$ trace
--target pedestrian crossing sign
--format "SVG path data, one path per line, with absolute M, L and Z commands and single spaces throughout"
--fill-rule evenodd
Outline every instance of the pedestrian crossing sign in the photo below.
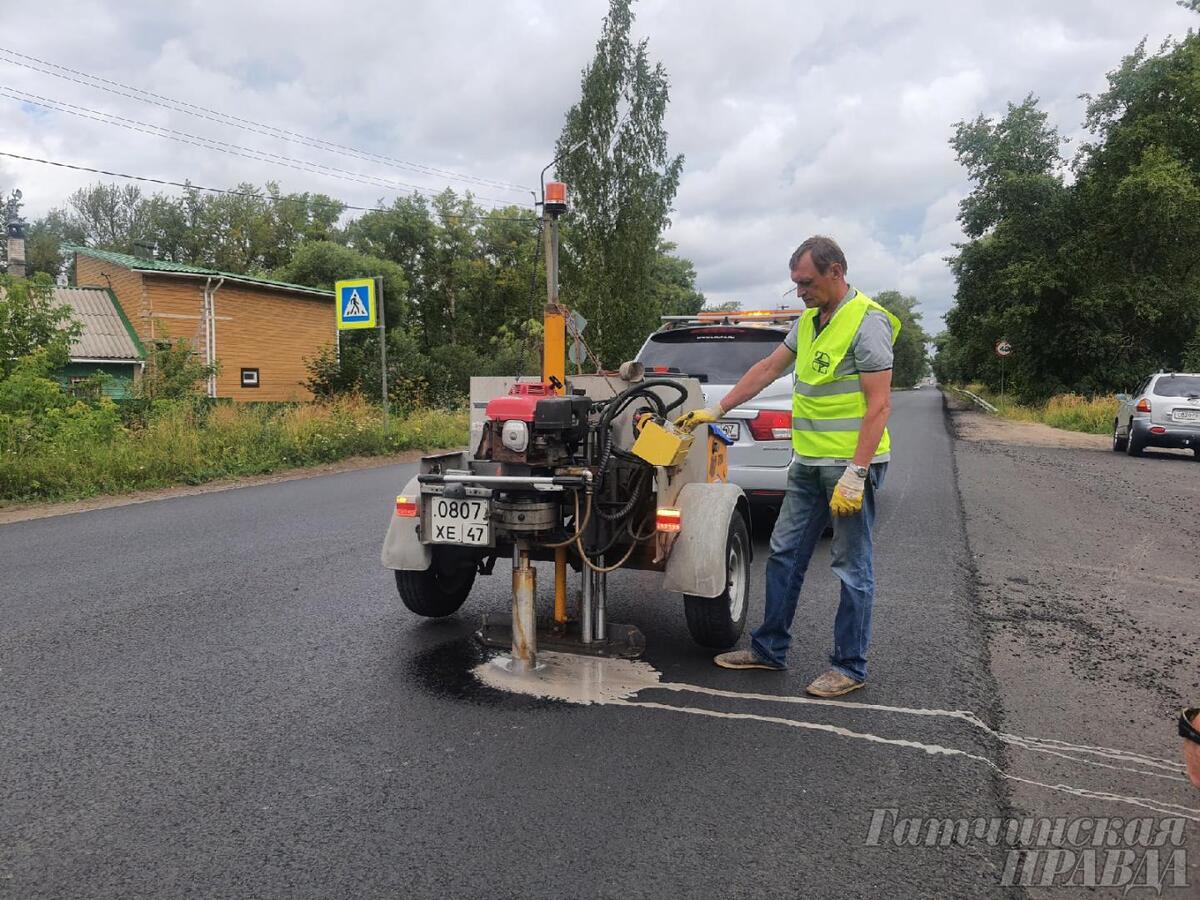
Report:
M 337 302 L 337 329 L 344 330 L 377 327 L 377 298 L 375 294 L 375 280 L 370 278 L 337 281 L 335 287 L 335 295 Z

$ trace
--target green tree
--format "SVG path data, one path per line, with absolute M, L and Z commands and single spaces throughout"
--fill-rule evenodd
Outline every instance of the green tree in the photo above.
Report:
M 922 315 L 917 309 L 918 302 L 915 297 L 904 295 L 894 290 L 885 290 L 875 294 L 873 299 L 888 310 L 901 321 L 901 330 L 894 346 L 894 357 L 892 381 L 894 387 L 911 388 L 929 373 L 929 363 L 925 345 L 931 341 L 921 324 Z
M 705 313 L 724 312 L 732 312 L 742 309 L 741 304 L 737 301 L 726 301 L 719 304 L 709 305 L 703 307 L 700 311 Z
M 611 0 L 592 62 L 583 70 L 580 101 L 570 108 L 556 147 L 559 174 L 570 186 L 572 209 L 563 223 L 562 299 L 589 319 L 589 343 L 607 366 L 634 355 L 641 341 L 658 323 L 653 280 L 659 241 L 667 222 L 683 165 L 683 156 L 669 156 L 663 121 L 669 98 L 667 74 L 661 63 L 651 64 L 645 39 L 635 45 L 629 36 L 632 24 L 631 0 Z
M 56 368 L 67 364 L 71 341 L 81 333 L 83 327 L 72 319 L 70 308 L 54 303 L 53 284 L 48 275 L 40 274 L 28 279 L 19 279 L 8 276 L 0 276 L 0 381 L 8 377 L 23 358 L 41 351 L 46 359 Z
M 1193 32 L 1181 41 L 1165 43 L 1156 54 L 1148 54 L 1143 41 L 1108 77 L 1108 90 L 1088 102 L 1087 123 L 1095 139 L 1083 145 L 1076 161 L 1077 232 L 1068 250 L 1088 274 L 1075 306 L 1083 367 L 1090 384 L 1109 390 L 1128 390 L 1150 370 L 1180 366 L 1188 339 L 1200 326 L 1200 267 L 1194 247 L 1200 246 L 1200 138 L 1195 123 L 1200 117 L 1200 36 Z
M 139 237 L 136 228 L 139 208 L 143 200 L 141 190 L 137 185 L 98 184 L 76 190 L 68 199 L 67 217 L 70 224 L 82 237 L 89 246 L 123 252 L 131 252 L 133 241 Z
M 407 327 L 410 322 L 410 309 L 407 297 L 408 283 L 402 268 L 392 261 L 365 254 L 354 249 L 327 241 L 310 241 L 300 245 L 287 264 L 272 271 L 273 277 L 296 284 L 332 290 L 335 281 L 346 279 L 381 276 L 383 280 L 383 301 L 386 326 L 390 327 Z
M 157 194 L 146 198 L 138 187 L 97 184 L 75 191 L 64 210 L 55 210 L 39 223 L 45 232 L 63 240 L 130 254 L 139 242 L 154 246 L 159 259 L 202 265 L 241 274 L 260 273 L 284 266 L 302 242 L 324 240 L 337 235 L 337 224 L 345 205 L 323 194 L 283 194 L 276 183 L 270 181 L 263 189 L 244 182 L 228 193 L 207 194 L 188 186 L 180 196 Z
M 1072 222 L 1069 194 L 1063 178 L 1060 137 L 1031 95 L 1018 105 L 1009 104 L 1006 115 L 997 121 L 982 117 L 957 124 L 951 143 L 975 187 L 961 203 L 959 219 L 969 239 L 949 261 L 957 281 L 956 303 L 946 316 L 948 330 L 955 340 L 955 359 L 971 379 L 998 385 L 1001 373 L 992 349 L 996 341 L 1006 338 L 1019 349 L 1009 364 L 1009 382 L 1026 397 L 1045 396 L 1072 382 L 1075 362 L 1058 341 L 1045 339 L 1047 335 L 1061 336 L 1070 314 L 1071 278 L 1075 268 L 1062 253 Z
M 26 249 L 27 271 L 30 275 L 41 272 L 55 278 L 62 270 L 66 260 L 61 248 L 64 243 L 79 244 L 84 242 L 84 235 L 71 225 L 61 210 L 53 210 L 45 216 L 31 224 L 26 230 Z
M 220 370 L 218 364 L 207 364 L 201 361 L 191 342 L 181 337 L 174 340 L 158 340 L 148 348 L 145 373 L 136 385 L 135 396 L 148 401 L 183 400 L 203 396 L 203 382 Z
M 1092 134 L 1073 159 L 1074 179 L 1067 185 L 1059 167 L 1057 134 L 1029 97 L 997 124 L 984 119 L 959 124 L 953 144 L 975 185 L 961 212 L 969 240 L 950 263 L 958 281 L 955 306 L 947 315 L 947 334 L 938 338 L 937 375 L 998 385 L 1000 365 L 991 348 L 1002 337 L 1014 344 L 1016 354 L 1006 363 L 1012 385 L 1024 399 L 1037 399 L 1066 390 L 1090 394 L 1129 389 L 1150 370 L 1181 367 L 1194 358 L 1200 315 L 1200 145 L 1200 35 L 1192 32 L 1150 54 L 1142 42 L 1109 75 L 1105 92 L 1087 99 L 1086 124 Z
M 695 289 L 696 274 L 692 261 L 674 254 L 678 246 L 674 242 L 660 241 L 655 257 L 652 272 L 652 291 L 658 315 L 695 315 L 703 309 L 705 304 L 704 294 Z

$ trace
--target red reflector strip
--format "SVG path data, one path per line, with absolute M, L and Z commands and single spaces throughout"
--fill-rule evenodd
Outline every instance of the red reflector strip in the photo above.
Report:
M 656 516 L 656 528 L 658 532 L 669 533 L 677 533 L 681 531 L 681 514 L 680 510 L 671 508 L 658 508 Z
M 396 497 L 396 515 L 403 517 L 418 517 L 418 512 L 417 502 L 405 496 L 401 495 Z
M 1152 426 L 1149 431 L 1154 434 L 1166 434 L 1166 428 L 1161 426 Z

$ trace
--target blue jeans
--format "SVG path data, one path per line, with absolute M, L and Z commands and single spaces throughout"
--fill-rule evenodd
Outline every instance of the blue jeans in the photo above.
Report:
M 789 473 L 788 487 L 770 542 L 771 553 L 766 566 L 766 606 L 763 624 L 752 634 L 751 648 L 760 659 L 783 667 L 791 640 L 790 629 L 808 565 L 819 539 L 831 517 L 828 504 L 836 484 L 844 471 L 844 466 L 807 466 L 793 461 Z M 834 669 L 858 681 L 866 680 L 866 654 L 869 643 L 874 592 L 872 533 L 875 512 L 874 491 L 882 486 L 888 463 L 872 464 L 860 513 L 847 517 L 833 517 L 832 568 L 841 581 L 840 601 L 834 624 L 834 645 L 830 660 Z

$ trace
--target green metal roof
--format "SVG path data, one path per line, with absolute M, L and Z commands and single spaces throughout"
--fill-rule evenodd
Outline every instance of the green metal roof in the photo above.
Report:
M 137 271 L 219 277 L 231 281 L 313 294 L 332 299 L 333 291 L 280 281 L 163 260 L 145 258 L 123 253 L 73 245 L 64 245 L 62 249 L 67 252 L 80 253 Z

